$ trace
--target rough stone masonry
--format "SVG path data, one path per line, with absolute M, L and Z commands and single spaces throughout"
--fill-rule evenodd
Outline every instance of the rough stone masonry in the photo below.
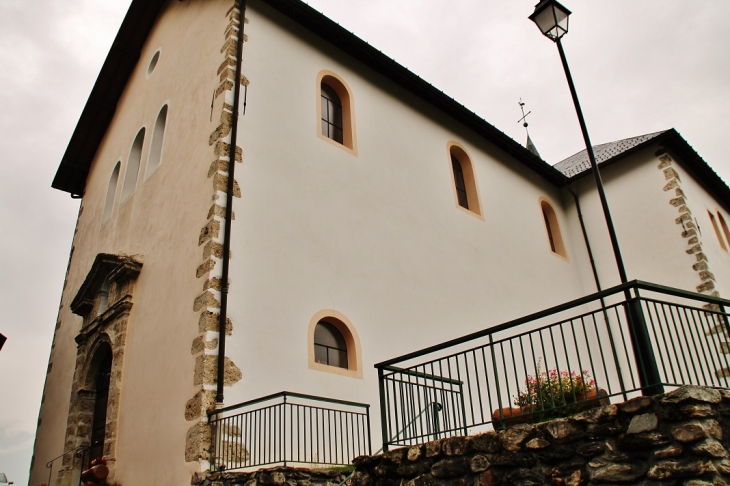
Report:
M 563 486 L 636 484 L 649 486 L 672 485 L 703 486 L 730 484 L 730 391 L 691 386 L 685 386 L 667 394 L 654 397 L 638 397 L 621 404 L 613 404 L 586 411 L 571 417 L 533 425 L 522 425 L 502 431 L 491 431 L 473 436 L 448 438 L 390 451 L 376 456 L 361 456 L 352 461 L 356 467 L 348 486 L 423 486 L 558 485 Z M 279 468 L 266 470 L 266 476 L 229 472 L 194 476 L 192 484 L 203 486 L 256 486 L 260 483 L 278 486 L 337 486 L 339 478 L 310 477 L 311 471 L 304 469 Z

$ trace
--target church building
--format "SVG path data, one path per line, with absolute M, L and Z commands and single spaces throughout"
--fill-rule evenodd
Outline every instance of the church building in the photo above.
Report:
M 105 456 L 110 472 L 107 485 L 183 485 L 213 462 L 208 411 L 284 392 L 369 404 L 373 450 L 381 443 L 377 363 L 621 284 L 601 207 L 585 150 L 553 166 L 433 86 L 299 0 L 133 0 L 71 138 L 52 185 L 81 202 L 55 331 L 38 423 L 30 485 L 48 482 L 50 460 L 51 485 L 76 486 L 84 461 Z M 595 146 L 629 281 L 642 280 L 709 296 L 730 297 L 730 189 L 675 129 Z

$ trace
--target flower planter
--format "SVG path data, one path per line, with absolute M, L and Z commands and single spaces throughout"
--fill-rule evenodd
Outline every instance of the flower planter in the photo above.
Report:
M 84 485 L 92 485 L 99 484 L 104 481 L 107 477 L 109 473 L 107 466 L 103 464 L 99 464 L 93 466 L 86 470 L 82 472 L 81 479 L 84 483 Z
M 492 414 L 493 424 L 495 429 L 501 429 L 519 424 L 539 422 L 554 418 L 575 414 L 596 407 L 610 404 L 610 400 L 607 398 L 608 394 L 604 389 L 590 389 L 586 394 L 582 393 L 576 393 L 576 402 L 557 409 L 551 409 L 551 408 L 539 410 L 536 406 L 513 407 L 506 407 L 494 410 Z

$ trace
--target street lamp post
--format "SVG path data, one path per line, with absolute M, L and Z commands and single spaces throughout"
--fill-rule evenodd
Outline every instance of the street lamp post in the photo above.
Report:
M 617 265 L 620 278 L 622 284 L 627 282 L 627 277 L 617 238 L 615 232 L 603 185 L 580 105 L 564 51 L 561 42 L 561 37 L 568 32 L 568 20 L 571 12 L 555 0 L 542 0 L 535 8 L 534 13 L 529 17 L 538 27 L 545 36 L 554 41 L 557 45 L 572 97 L 594 176 L 613 250 Z
M 561 37 L 568 32 L 568 23 L 570 11 L 555 0 L 541 0 L 530 17 L 544 35 L 556 43 L 569 86 L 594 176 L 613 250 L 620 278 L 622 284 L 628 283 L 626 273 L 603 185 L 580 105 L 564 51 L 561 42 Z M 638 366 L 639 378 L 643 393 L 649 395 L 662 393 L 661 378 L 656 364 L 656 360 L 643 313 L 640 300 L 636 297 L 631 296 L 629 290 L 626 290 L 626 311 L 634 355 Z

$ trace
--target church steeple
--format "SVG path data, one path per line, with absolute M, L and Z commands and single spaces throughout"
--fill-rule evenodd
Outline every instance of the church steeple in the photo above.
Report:
M 540 157 L 540 155 L 535 145 L 531 139 L 528 132 L 527 136 L 526 147 L 526 148 L 531 152 L 537 156 Z

